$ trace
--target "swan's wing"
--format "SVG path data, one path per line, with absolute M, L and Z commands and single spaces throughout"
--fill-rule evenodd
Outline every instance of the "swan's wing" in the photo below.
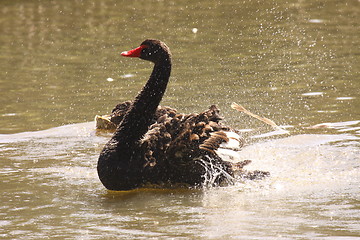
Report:
M 199 146 L 200 149 L 211 152 L 211 153 L 215 153 L 225 161 L 234 162 L 241 161 L 237 152 L 239 151 L 244 144 L 244 140 L 241 136 L 234 132 L 228 131 L 218 131 L 214 132 L 211 132 L 209 137 Z
M 243 145 L 244 141 L 242 137 L 229 127 L 223 125 L 219 122 L 222 118 L 219 114 L 219 110 L 213 105 L 205 112 L 198 114 L 180 115 L 171 120 L 171 127 L 168 129 L 172 137 L 172 140 L 169 146 L 169 151 L 175 158 L 188 158 L 190 155 L 189 159 L 202 157 L 206 155 L 211 156 L 217 155 L 224 161 L 232 160 L 232 162 L 240 161 L 236 156 L 236 151 L 239 151 Z
M 130 108 L 132 104 L 132 102 L 130 101 L 127 101 L 117 104 L 110 115 L 110 121 L 115 124 L 116 127 L 115 128 L 119 125 L 126 113 Z

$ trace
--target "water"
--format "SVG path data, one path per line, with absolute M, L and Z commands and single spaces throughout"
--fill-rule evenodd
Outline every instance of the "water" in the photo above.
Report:
M 0 146 L 1 198 L 0 239 L 112 239 L 355 239 L 360 238 L 360 121 L 360 95 L 359 32 L 360 1 L 268 1 L 264 2 L 248 1 L 201 1 L 197 2 L 149 1 L 122 2 L 106 0 L 101 2 L 81 1 L 17 1 L 0 2 L 0 92 Z M 143 189 L 125 192 L 106 191 L 97 178 L 96 165 L 98 155 L 111 133 L 95 132 L 93 119 L 96 114 L 108 113 L 117 102 L 132 99 L 143 85 L 151 70 L 151 64 L 135 59 L 120 58 L 120 52 L 135 47 L 147 37 L 163 39 L 170 47 L 174 58 L 173 74 L 162 104 L 173 106 L 181 112 L 200 112 L 215 102 L 220 108 L 227 123 L 242 130 L 248 143 L 240 154 L 242 158 L 253 160 L 248 169 L 268 170 L 272 176 L 265 180 L 250 182 L 239 181 L 233 186 L 200 190 L 188 189 Z M 233 101 L 260 115 L 272 119 L 291 134 L 281 134 L 262 123 L 229 108 Z

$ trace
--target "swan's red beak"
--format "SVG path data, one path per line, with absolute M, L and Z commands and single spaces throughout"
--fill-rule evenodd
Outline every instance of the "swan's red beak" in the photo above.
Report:
M 148 46 L 144 45 L 141 45 L 140 47 L 127 51 L 122 52 L 121 54 L 122 56 L 131 57 L 140 57 L 142 49 L 146 48 Z

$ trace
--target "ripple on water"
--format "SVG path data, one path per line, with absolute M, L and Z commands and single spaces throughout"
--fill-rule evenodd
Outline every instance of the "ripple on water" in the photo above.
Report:
M 222 238 L 247 235 L 251 232 L 264 230 L 268 233 L 292 222 L 295 232 L 299 226 L 306 226 L 308 222 L 323 229 L 334 223 L 327 219 L 332 216 L 346 219 L 336 222 L 346 226 L 346 231 L 353 231 L 356 227 L 349 217 L 343 217 L 352 213 L 351 203 L 340 202 L 343 198 L 350 199 L 359 194 L 358 185 L 360 181 L 359 137 L 352 133 L 359 130 L 360 121 L 325 123 L 335 134 L 274 135 L 270 136 L 259 135 L 259 142 L 245 147 L 240 153 L 240 158 L 253 160 L 246 169 L 270 171 L 271 176 L 265 180 L 248 182 L 240 181 L 233 186 L 221 188 L 209 188 L 194 197 L 189 193 L 141 190 L 111 194 L 107 194 L 97 177 L 96 164 L 100 144 L 106 142 L 108 136 L 97 138 L 85 131 L 78 131 L 71 126 L 54 129 L 44 132 L 18 135 L 9 139 L 13 148 L 20 147 L 26 152 L 27 159 L 23 160 L 18 151 L 9 151 L 9 166 L 2 171 L 7 172 L 6 178 L 14 187 L 8 190 L 6 197 L 2 197 L 7 214 L 2 223 L 7 230 L 7 236 L 19 238 L 30 234 L 35 237 L 54 236 L 76 238 L 77 234 L 84 234 L 90 238 L 113 238 L 139 237 L 158 238 L 180 234 L 191 237 L 198 236 L 200 230 L 203 238 Z M 293 126 L 283 126 L 291 133 L 297 129 Z M 54 157 L 54 151 L 46 150 L 55 147 L 59 156 Z M 310 218 L 309 214 L 317 211 L 322 212 Z M 359 216 L 353 214 L 354 221 L 359 220 Z M 315 129 L 304 129 L 310 134 Z M 267 218 L 267 224 L 260 224 Z M 66 138 L 64 132 L 68 133 L 70 137 Z M 8 148 L 8 144 L 4 143 L 3 147 Z M 38 161 L 26 161 L 34 158 Z M 268 139 L 275 136 L 279 139 Z M 331 207 L 339 204 L 339 208 Z M 236 228 L 240 223 L 241 229 Z
M 310 92 L 306 93 L 303 93 L 302 96 L 321 96 L 325 93 L 321 92 Z
M 356 98 L 353 97 L 337 97 L 336 100 L 352 100 Z

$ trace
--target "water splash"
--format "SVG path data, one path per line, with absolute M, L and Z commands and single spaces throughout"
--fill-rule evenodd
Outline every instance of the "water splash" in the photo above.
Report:
M 234 182 L 234 178 L 224 170 L 223 166 L 220 164 L 215 160 L 207 156 L 206 155 L 207 160 L 201 159 L 196 160 L 204 167 L 205 171 L 204 175 L 203 176 L 204 180 L 202 186 L 205 187 L 210 187 L 215 186 L 221 181 L 227 184 L 231 184 Z

